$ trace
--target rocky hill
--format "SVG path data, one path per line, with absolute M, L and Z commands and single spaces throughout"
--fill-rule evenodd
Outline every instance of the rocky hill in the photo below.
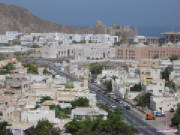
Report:
M 42 33 L 47 32 L 55 32 L 74 33 L 80 33 L 80 34 L 84 33 L 103 34 L 111 34 L 116 35 L 116 33 L 130 33 L 131 35 L 135 33 L 137 33 L 132 30 L 128 27 L 127 26 L 123 27 L 111 26 L 113 27 L 108 27 L 100 22 L 99 20 L 94 27 L 74 28 L 70 26 L 65 26 L 51 22 L 44 20 L 32 14 L 31 12 L 24 8 L 13 5 L 8 5 L 1 3 L 0 4 L 0 34 L 1 34 L 7 31 L 18 31 L 26 33 L 34 33 L 38 32 Z
M 31 32 L 50 32 L 59 31 L 63 31 L 64 27 L 65 26 L 61 26 L 61 25 L 46 21 L 34 15 L 29 11 L 26 9 L 12 5 L 8 5 L 1 3 L 0 4 L 0 33 L 5 33 L 3 32 L 10 30 L 8 31 L 16 30 L 18 31 L 30 33 Z

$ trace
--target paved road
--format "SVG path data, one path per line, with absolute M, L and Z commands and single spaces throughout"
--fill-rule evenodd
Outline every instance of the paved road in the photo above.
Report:
M 115 105 L 119 108 L 121 108 L 123 112 L 123 117 L 127 122 L 132 124 L 133 125 L 138 129 L 141 134 L 142 135 L 164 135 L 163 133 L 157 132 L 157 130 L 150 125 L 148 124 L 143 120 L 144 118 L 135 112 L 133 110 L 129 111 L 123 108 L 120 104 L 116 102 L 112 99 L 108 97 L 102 93 L 97 89 L 101 89 L 95 86 L 91 84 L 90 83 L 89 88 L 90 90 L 95 92 L 97 96 L 98 99 L 100 99 L 106 103 L 110 105 L 114 104 Z M 73 81 L 78 81 L 78 79 L 71 76 L 72 75 L 66 74 L 58 70 L 58 68 L 54 67 L 52 63 L 49 61 L 39 59 L 33 60 L 29 60 L 25 59 L 27 60 L 23 62 L 31 63 L 34 62 L 38 64 L 41 64 L 47 66 L 51 69 L 52 69 L 58 74 L 64 76 L 70 80 Z

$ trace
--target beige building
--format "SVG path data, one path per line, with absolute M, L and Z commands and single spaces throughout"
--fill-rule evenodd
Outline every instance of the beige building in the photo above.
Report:
M 148 82 L 144 85 L 143 84 L 143 88 L 142 88 L 145 93 L 151 93 L 155 96 L 163 96 L 163 95 L 165 91 L 165 80 L 159 79 L 155 79 L 157 80 L 152 80 Z
M 176 56 L 180 57 L 180 47 L 177 45 L 173 45 L 169 46 L 165 45 L 160 47 L 161 46 L 153 45 L 146 46 L 144 45 L 122 45 L 118 47 L 116 47 L 116 59 L 145 59 L 162 58 L 168 58 L 172 56 Z
M 45 119 L 48 120 L 53 123 L 55 122 L 55 110 L 43 110 L 45 109 L 41 110 L 40 109 L 38 110 L 34 110 L 22 111 L 21 114 L 21 122 L 28 123 L 36 123 L 37 121 Z
M 146 83 L 151 81 L 154 80 L 159 80 L 161 77 L 161 69 L 160 68 L 152 67 L 140 67 L 139 69 L 140 75 L 140 79 L 142 84 L 146 84 Z

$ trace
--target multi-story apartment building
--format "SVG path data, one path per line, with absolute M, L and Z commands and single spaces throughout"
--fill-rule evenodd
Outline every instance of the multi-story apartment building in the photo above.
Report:
M 160 46 L 162 47 L 158 46 L 153 46 L 137 45 L 129 45 L 131 46 L 126 45 L 122 45 L 118 47 L 116 47 L 116 58 L 119 59 L 145 59 L 162 58 L 168 58 L 172 56 L 173 56 L 177 55 L 176 56 L 180 57 L 180 47 L 178 46 Z

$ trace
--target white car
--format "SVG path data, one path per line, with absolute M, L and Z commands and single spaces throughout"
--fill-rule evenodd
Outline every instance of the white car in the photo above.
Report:
M 123 101 L 119 101 L 120 104 L 123 104 Z
M 117 108 L 117 106 L 115 105 L 111 105 L 112 108 Z

